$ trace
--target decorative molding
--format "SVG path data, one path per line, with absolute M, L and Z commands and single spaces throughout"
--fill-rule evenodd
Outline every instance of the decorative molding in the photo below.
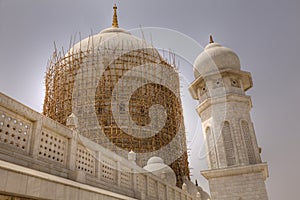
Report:
M 255 173 L 262 173 L 264 178 L 264 181 L 268 176 L 269 178 L 268 167 L 267 163 L 264 162 L 259 164 L 243 166 L 235 167 L 229 167 L 221 169 L 207 170 L 201 171 L 201 173 L 205 178 L 209 180 L 209 179 L 222 177 L 229 176 L 236 176 L 244 174 Z

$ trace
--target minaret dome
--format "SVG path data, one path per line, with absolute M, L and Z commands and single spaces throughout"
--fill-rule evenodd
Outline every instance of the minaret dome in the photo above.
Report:
M 203 52 L 197 57 L 194 63 L 194 77 L 197 78 L 200 76 L 204 76 L 211 73 L 214 73 L 221 70 L 226 69 L 240 70 L 240 61 L 237 55 L 234 51 L 229 48 L 223 46 L 213 41 L 212 37 L 210 37 L 210 43 L 205 47 Z

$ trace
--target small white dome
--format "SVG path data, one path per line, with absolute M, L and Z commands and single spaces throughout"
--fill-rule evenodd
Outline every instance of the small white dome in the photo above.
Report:
M 164 163 L 163 159 L 159 157 L 151 157 L 148 161 L 146 166 L 144 166 L 144 169 L 152 173 L 156 176 L 164 180 L 170 184 L 172 185 L 176 185 L 176 175 L 172 168 L 165 164 Z
M 164 164 L 164 162 L 162 158 L 154 156 L 155 157 L 151 157 L 147 162 L 147 166 L 148 165 L 156 163 Z
M 240 70 L 240 61 L 236 53 L 232 50 L 221 45 L 217 43 L 211 43 L 206 46 L 204 50 L 196 59 L 194 63 L 194 75 L 196 79 L 200 76 L 206 75 L 210 73 L 219 71 L 220 70 L 228 68 L 236 70 Z

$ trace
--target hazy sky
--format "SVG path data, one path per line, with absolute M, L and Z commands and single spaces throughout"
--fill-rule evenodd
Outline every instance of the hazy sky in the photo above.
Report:
M 162 1 L 156 0 L 149 1 L 133 0 L 119 1 L 92 0 L 0 0 L 0 91 L 12 97 L 36 110 L 41 111 L 43 102 L 44 90 L 44 78 L 47 62 L 53 51 L 53 40 L 60 47 L 68 48 L 70 37 L 80 31 L 83 38 L 87 37 L 91 32 L 96 33 L 103 29 L 111 26 L 112 10 L 113 2 L 118 4 L 119 25 L 123 28 L 130 30 L 140 27 L 156 27 L 167 28 L 167 31 L 159 31 L 167 34 L 153 41 L 156 47 L 168 49 L 167 32 L 171 29 L 183 34 L 203 46 L 207 45 L 209 34 L 213 34 L 216 42 L 233 49 L 240 57 L 243 70 L 251 72 L 253 77 L 254 87 L 247 93 L 252 96 L 253 106 L 251 113 L 259 145 L 262 149 L 262 159 L 268 162 L 270 176 L 266 182 L 269 198 L 273 200 L 290 199 L 299 199 L 300 191 L 297 186 L 300 178 L 300 160 L 299 156 L 300 130 L 298 123 L 300 110 L 300 83 L 299 79 L 300 73 L 300 0 L 277 1 L 213 0 L 197 0 L 191 1 L 169 0 Z M 191 151 L 191 163 L 193 178 L 199 178 L 199 171 L 205 168 L 206 159 L 200 159 L 199 154 L 202 142 L 202 133 L 200 129 L 200 122 L 194 109 L 197 104 L 187 93 L 183 92 L 183 100 L 189 144 Z M 183 91 L 186 91 L 186 86 L 193 81 L 191 64 L 201 49 L 198 45 L 182 43 L 179 39 L 177 44 L 173 44 L 169 43 L 171 48 L 178 49 L 177 56 L 185 58 L 180 63 L 179 69 L 181 73 L 183 82 Z M 207 188 L 206 182 L 202 182 L 203 186 Z M 177 36 L 173 31 L 172 36 Z

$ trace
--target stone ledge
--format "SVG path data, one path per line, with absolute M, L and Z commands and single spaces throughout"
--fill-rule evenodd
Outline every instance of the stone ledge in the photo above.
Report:
M 244 95 L 232 93 L 227 93 L 224 95 L 222 95 L 214 97 L 209 97 L 207 98 L 196 107 L 197 112 L 200 113 L 201 113 L 208 108 L 213 105 L 221 104 L 225 105 L 230 102 L 242 102 L 248 104 L 251 109 L 252 105 L 251 97 L 247 95 Z
M 264 180 L 269 176 L 267 163 L 259 163 L 261 164 L 249 165 L 245 166 L 231 167 L 220 169 L 207 170 L 201 171 L 201 174 L 208 180 L 212 178 L 216 178 L 220 177 L 231 176 L 246 174 L 253 173 L 257 173 L 262 172 Z
M 130 200 L 135 200 L 137 199 L 133 198 L 105 190 L 80 183 L 76 182 L 63 178 L 52 175 L 42 172 L 34 170 L 24 167 L 20 166 L 0 160 L 0 169 L 4 169 L 5 171 L 10 172 L 13 174 L 21 174 L 30 177 L 34 177 L 50 183 L 55 183 L 60 184 L 74 188 L 81 189 L 85 191 L 91 192 L 116 198 Z M 9 176 L 5 179 L 8 180 Z M 18 194 L 21 195 L 25 195 L 23 194 Z M 0 188 L 0 190 L 2 189 L 4 188 Z

